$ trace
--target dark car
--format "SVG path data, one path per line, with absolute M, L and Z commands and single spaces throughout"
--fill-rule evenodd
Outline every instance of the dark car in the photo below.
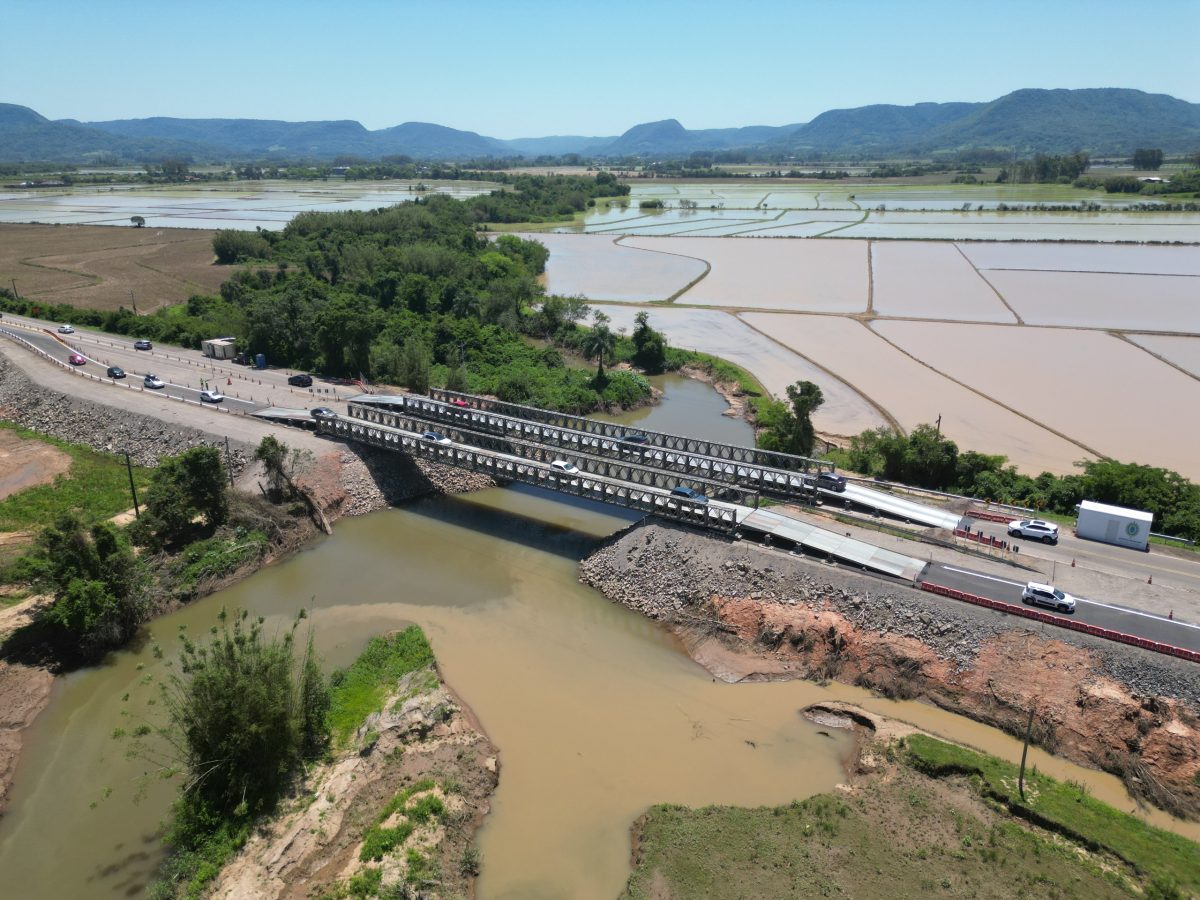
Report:
M 133 345 L 135 350 L 142 350 L 147 351 L 152 350 L 153 344 L 147 340 L 136 340 Z
M 319 407 L 311 409 L 311 415 L 317 419 L 334 419 L 338 417 L 337 413 L 331 409 L 326 407 Z
M 672 496 L 690 500 L 694 502 L 708 504 L 708 496 L 687 486 L 680 485 L 673 488 L 670 492 Z
M 107 368 L 107 376 L 112 379 L 122 379 L 126 377 L 126 372 L 120 367 L 116 366 L 112 366 Z
M 288 377 L 288 384 L 293 386 L 310 387 L 313 383 L 313 379 L 311 375 L 307 374 L 296 374 Z
M 649 440 L 647 435 L 637 432 L 627 432 L 619 439 L 625 443 L 629 443 L 643 445 L 647 444 Z
M 829 472 L 822 472 L 817 475 L 817 486 L 823 489 L 839 493 L 845 492 L 847 485 L 847 481 L 845 477 Z

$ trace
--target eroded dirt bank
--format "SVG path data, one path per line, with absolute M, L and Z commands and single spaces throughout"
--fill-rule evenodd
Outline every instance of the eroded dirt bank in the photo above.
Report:
M 613 537 L 580 564 L 580 579 L 616 601 L 670 626 L 683 637 L 695 659 L 721 678 L 829 678 L 873 689 L 890 696 L 925 699 L 941 707 L 1018 735 L 1023 732 L 1030 707 L 1035 708 L 1034 741 L 1059 756 L 1123 776 L 1134 790 L 1174 813 L 1200 819 L 1200 667 L 1191 663 L 992 613 L 858 573 L 743 542 L 731 542 L 671 524 L 638 525 Z
M 468 896 L 477 870 L 473 839 L 487 813 L 498 778 L 497 752 L 471 713 L 430 669 L 407 674 L 383 704 L 383 712 L 370 715 L 337 758 L 312 770 L 279 816 L 259 829 L 237 856 L 223 870 L 209 896 L 225 898 L 306 898 L 320 894 L 334 895 L 352 879 L 378 879 L 377 884 L 420 892 L 419 896 Z M 422 819 L 417 812 L 422 804 L 441 810 Z

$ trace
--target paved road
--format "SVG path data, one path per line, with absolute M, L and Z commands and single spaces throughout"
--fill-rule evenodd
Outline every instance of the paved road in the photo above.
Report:
M 1020 547 L 1020 554 L 1056 561 L 1061 566 L 1070 566 L 1072 561 L 1094 570 L 1142 580 L 1152 578 L 1155 584 L 1177 587 L 1200 592 L 1200 553 L 1196 559 L 1183 558 L 1163 552 L 1153 545 L 1149 553 L 1077 538 L 1070 525 L 1060 526 L 1060 539 L 1058 545 L 1048 545 L 1018 537 L 1008 537 L 1006 524 L 972 520 L 970 524 L 972 531 L 982 530 L 984 534 L 998 537 Z
M 1077 597 L 1077 607 L 1075 614 L 1065 614 L 1039 606 L 1034 608 L 1055 617 L 1072 618 L 1093 625 L 1189 649 L 1200 651 L 1200 626 L 1182 622 L 1092 599 Z M 1021 594 L 1024 582 L 978 573 L 965 568 L 934 562 L 925 575 L 924 581 L 1000 601 L 1022 606 Z

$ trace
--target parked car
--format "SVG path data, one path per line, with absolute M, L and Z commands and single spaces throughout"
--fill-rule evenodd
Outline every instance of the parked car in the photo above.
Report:
M 1076 598 L 1051 585 L 1034 582 L 1029 582 L 1022 591 L 1022 601 L 1027 604 L 1041 605 L 1065 613 L 1074 613 L 1076 606 Z
M 139 339 L 134 342 L 133 346 L 135 350 L 147 351 L 152 350 L 152 344 L 149 340 Z
M 1040 520 L 1032 519 L 1030 520 L 1016 520 L 1008 523 L 1008 535 L 1013 536 L 1018 536 L 1038 540 L 1048 544 L 1057 544 L 1059 536 L 1059 529 L 1056 524 Z
M 845 477 L 831 472 L 820 472 L 816 479 L 818 487 L 827 490 L 839 493 L 845 492 L 847 485 L 847 481 Z
M 311 414 L 314 418 L 321 419 L 336 419 L 338 416 L 336 412 L 329 408 L 325 407 L 319 407 L 311 409 Z
M 425 431 L 422 435 L 423 438 L 439 444 L 451 444 L 452 442 L 449 438 L 436 431 Z
M 59 325 L 57 331 L 62 334 L 71 334 L 75 331 L 73 327 L 69 324 Z
M 165 382 L 160 379 L 155 375 L 148 374 L 144 378 L 144 386 L 153 389 L 160 389 L 165 387 Z
M 78 353 L 72 352 L 69 357 L 69 361 L 71 365 L 80 366 L 85 365 L 86 361 L 85 357 Z
M 211 389 L 201 390 L 199 395 L 201 403 L 221 403 L 224 399 L 223 395 L 216 391 Z
M 687 486 L 679 485 L 671 489 L 672 496 L 690 500 L 699 503 L 708 504 L 708 497 L 704 494 Z
M 564 460 L 555 460 L 551 462 L 551 468 L 561 471 L 568 474 L 577 474 L 581 471 L 576 466 L 569 462 Z
M 107 370 L 107 376 L 112 379 L 122 379 L 126 377 L 125 371 L 120 366 L 110 366 Z
M 287 380 L 290 386 L 310 387 L 313 383 L 313 379 L 310 374 L 292 374 Z

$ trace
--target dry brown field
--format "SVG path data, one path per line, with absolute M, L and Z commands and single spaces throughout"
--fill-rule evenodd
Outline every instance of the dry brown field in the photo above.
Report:
M 15 288 L 21 297 L 105 310 L 131 306 L 131 299 L 141 313 L 184 301 L 194 294 L 214 293 L 230 273 L 230 268 L 215 265 L 211 243 L 214 231 L 96 226 L 0 224 L 0 287 Z

